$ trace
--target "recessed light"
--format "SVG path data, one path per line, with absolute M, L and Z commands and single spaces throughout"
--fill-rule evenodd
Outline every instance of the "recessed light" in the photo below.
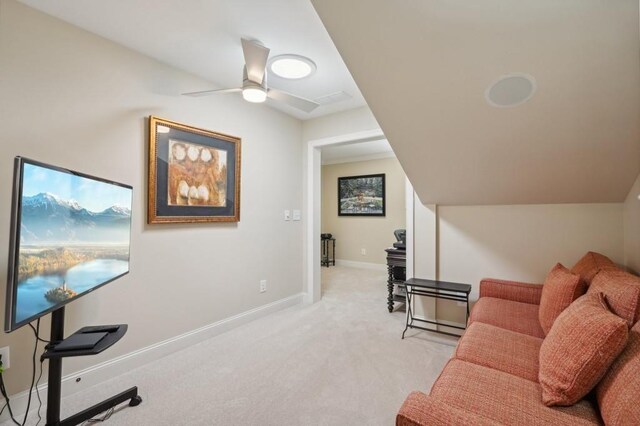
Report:
M 535 79 L 530 75 L 522 73 L 513 73 L 511 74 L 502 76 L 491 84 L 485 91 L 485 99 L 489 105 L 500 108 L 514 107 L 522 104 L 528 101 L 534 94 L 537 88 Z
M 303 56 L 291 54 L 283 54 L 285 55 L 274 56 L 269 62 L 269 68 L 272 73 L 279 77 L 287 79 L 301 79 L 312 75 L 317 69 L 316 64 L 311 60 Z

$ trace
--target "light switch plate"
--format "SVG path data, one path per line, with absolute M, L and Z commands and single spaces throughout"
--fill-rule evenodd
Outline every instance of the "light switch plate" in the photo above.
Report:
M 301 211 L 299 210 L 293 210 L 293 220 L 296 221 L 300 221 L 301 219 Z
M 291 211 L 289 210 L 284 210 L 284 220 L 286 221 L 290 221 L 291 219 Z

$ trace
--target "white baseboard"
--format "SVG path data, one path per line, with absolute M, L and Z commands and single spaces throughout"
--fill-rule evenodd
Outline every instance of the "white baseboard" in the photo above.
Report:
M 366 262 L 351 261 L 349 260 L 336 259 L 336 265 L 339 266 L 354 267 L 352 268 L 366 269 L 383 271 L 387 271 L 387 264 L 381 264 Z
M 146 347 L 64 376 L 62 380 L 62 393 L 63 397 L 82 391 L 92 386 L 134 369 L 212 337 L 247 323 L 284 309 L 303 303 L 306 293 L 300 293 L 250 310 L 199 328 Z M 15 416 L 23 416 L 27 405 L 28 391 L 11 396 L 11 406 Z M 38 386 L 42 400 L 46 404 L 47 383 Z M 8 409 L 0 417 L 0 423 L 9 420 Z M 31 406 L 37 408 L 37 401 L 34 388 Z M 35 415 L 32 411 L 29 416 Z M 81 381 L 75 381 L 80 377 Z

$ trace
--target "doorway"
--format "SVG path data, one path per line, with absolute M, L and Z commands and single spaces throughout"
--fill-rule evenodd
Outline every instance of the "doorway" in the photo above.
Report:
M 360 132 L 333 137 L 308 141 L 306 155 L 306 200 L 307 220 L 305 228 L 305 277 L 306 303 L 315 303 L 321 299 L 321 245 L 322 203 L 321 199 L 322 187 L 321 161 L 323 149 L 351 145 L 367 142 L 382 141 L 386 139 L 381 129 Z M 405 184 L 406 228 L 411 228 L 413 223 L 413 190 L 405 177 Z M 413 251 L 410 232 L 407 232 L 407 272 L 412 264 Z M 393 232 L 389 236 L 389 246 L 393 241 Z

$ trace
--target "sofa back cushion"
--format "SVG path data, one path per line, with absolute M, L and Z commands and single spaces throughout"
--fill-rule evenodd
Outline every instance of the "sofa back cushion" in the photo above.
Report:
M 618 269 L 606 269 L 597 274 L 588 290 L 589 293 L 603 293 L 612 312 L 626 320 L 630 328 L 637 321 L 640 313 L 640 277 L 631 274 Z
M 558 405 L 565 406 L 572 405 L 584 397 L 602 378 L 611 364 L 624 348 L 628 335 L 628 327 L 626 321 L 609 311 L 604 295 L 592 292 L 582 296 L 561 313 L 541 345 L 540 354 L 539 381 L 542 388 L 542 402 L 548 406 Z
M 581 276 L 588 287 L 596 275 L 600 270 L 610 268 L 618 269 L 617 268 L 616 264 L 607 257 L 597 252 L 587 252 L 573 267 L 570 271 Z
M 631 329 L 626 347 L 621 354 L 614 362 L 600 383 L 596 386 L 596 395 L 601 414 L 606 425 L 619 426 L 640 424 L 640 402 L 637 397 L 640 393 L 640 321 Z
M 572 273 L 566 268 L 558 262 L 549 273 L 543 285 L 541 299 L 538 314 L 538 318 L 546 336 L 549 332 L 554 322 L 561 312 L 565 310 L 572 302 L 585 293 L 586 287 L 580 275 Z

